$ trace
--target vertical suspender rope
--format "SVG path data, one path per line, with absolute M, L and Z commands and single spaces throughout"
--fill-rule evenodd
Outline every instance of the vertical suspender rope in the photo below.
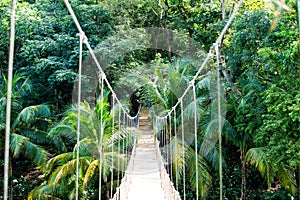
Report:
M 161 146 L 164 145 L 164 119 L 163 118 L 159 121 L 161 121 L 160 126 L 161 124 L 161 133 L 162 131 L 161 138 Z M 163 153 L 163 155 L 164 155 L 164 154 Z
M 178 163 L 177 159 L 178 155 L 178 151 L 177 136 L 177 130 L 175 129 L 177 129 L 176 125 L 177 127 L 176 122 L 176 107 L 174 107 L 174 127 L 175 143 L 176 146 L 175 147 L 176 154 L 175 152 L 176 157 L 175 155 L 176 161 L 175 159 L 176 163 L 176 168 L 178 167 Z M 176 188 L 178 191 L 178 169 L 176 169 L 175 180 L 176 178 Z
M 164 117 L 164 144 L 165 156 L 165 160 L 168 161 L 167 159 L 168 159 L 167 143 L 167 130 L 168 132 L 167 127 L 167 117 L 168 116 Z M 167 165 L 167 162 L 164 164 Z
M 164 118 L 164 128 L 165 132 L 164 136 L 165 140 L 164 147 L 166 154 L 166 158 L 165 156 L 166 160 L 166 167 L 168 163 L 168 144 L 167 146 L 168 142 L 167 140 L 168 138 L 167 139 L 168 131 L 168 116 L 167 116 L 165 117 Z
M 119 108 L 118 113 L 118 173 L 117 175 L 118 185 L 120 185 L 120 145 L 121 133 L 120 135 L 121 129 L 121 110 L 119 106 L 118 110 Z
M 157 134 L 159 130 L 158 127 L 159 126 L 158 121 L 158 119 L 155 115 L 155 124 L 154 129 L 155 127 L 154 138 L 154 143 L 157 139 L 158 134 L 157 136 Z M 156 133 L 156 137 L 155 135 Z
M 170 171 L 170 177 L 172 182 L 173 180 L 173 168 L 172 170 L 173 164 L 172 162 L 173 158 L 172 160 L 173 156 L 173 148 L 171 148 L 172 131 L 172 125 L 171 116 L 172 116 L 170 112 L 169 119 L 169 128 L 170 126 L 169 131 L 169 146 L 170 154 L 169 152 L 170 166 L 171 164 Z
M 153 116 L 153 120 L 152 124 L 153 128 L 153 140 L 155 141 L 153 141 L 155 145 L 156 140 L 157 126 L 157 118 L 154 114 Z
M 220 75 L 220 70 L 221 61 L 219 60 L 218 59 L 217 77 L 217 88 L 218 92 L 217 92 L 218 110 L 218 131 L 219 149 L 219 190 L 220 194 L 219 199 L 222 200 L 223 197 L 222 196 L 223 191 L 222 186 L 223 186 L 222 173 L 222 133 L 221 114 L 221 94 Z M 219 57 L 219 43 L 217 43 L 215 47 L 216 49 L 216 54 L 217 60 Z
M 101 194 L 102 188 L 101 190 L 102 184 L 102 165 L 103 153 L 102 146 L 104 133 L 103 122 L 103 106 L 102 104 L 101 106 L 100 117 L 100 137 L 99 151 L 100 155 L 99 159 L 99 200 L 101 200 Z M 104 81 L 104 76 L 105 75 L 101 74 L 101 99 L 101 103 L 103 104 L 103 99 Z
M 128 128 L 129 126 L 129 119 L 127 115 L 128 114 L 125 115 L 126 119 L 126 129 L 125 127 L 127 137 L 126 138 L 126 154 L 129 159 L 128 154 L 128 148 L 129 144 L 128 146 L 129 142 L 130 137 L 129 139 L 130 136 Z M 126 168 L 127 167 L 129 162 L 127 162 Z M 128 158 L 127 161 L 129 161 Z
M 161 121 L 162 133 L 162 140 L 161 144 L 164 145 L 165 145 L 165 120 L 163 117 Z
M 123 110 L 123 116 L 124 126 L 124 130 L 125 140 L 123 140 L 123 153 L 125 157 L 126 163 L 126 167 L 124 163 L 123 168 L 123 177 L 127 174 L 125 174 L 127 163 L 127 156 L 126 147 L 124 147 L 128 144 L 126 144 L 127 138 L 127 132 L 126 128 L 127 128 L 126 120 L 127 122 L 125 110 Z M 127 197 L 127 185 L 125 185 L 124 190 L 124 194 L 123 198 L 126 199 Z
M 80 42 L 79 51 L 79 61 L 78 80 L 78 103 L 77 101 L 78 106 L 77 123 L 77 141 L 76 160 L 76 200 L 80 199 L 79 198 L 79 161 L 80 135 L 80 125 L 81 119 L 80 121 L 81 114 L 81 110 L 80 106 L 81 100 L 81 85 L 82 67 L 82 49 L 84 36 L 81 32 L 79 35 L 79 44 Z
M 161 133 L 160 144 L 162 147 L 163 143 L 163 136 L 164 132 L 162 131 L 164 131 L 163 126 L 163 119 L 158 119 Z M 162 156 L 163 158 L 163 153 Z
M 114 133 L 115 133 L 114 126 L 114 119 L 115 115 L 114 113 L 115 97 L 113 93 L 112 99 L 113 97 L 112 102 L 112 108 L 111 106 L 112 114 L 112 135 L 113 141 L 112 139 L 112 144 L 111 144 L 112 146 L 111 151 L 112 149 L 111 156 L 111 198 L 110 196 L 111 200 L 113 196 L 113 182 L 114 172 L 113 174 L 114 170 L 114 143 L 115 139 L 114 141 L 115 136 Z
M 159 129 L 157 129 L 161 132 L 160 141 L 159 140 L 161 147 L 163 144 L 163 119 L 159 119 L 158 117 Z M 163 153 L 162 156 L 163 158 Z
M 183 100 L 182 98 L 180 102 L 181 112 L 181 120 L 182 136 L 182 149 L 183 153 L 182 151 L 183 163 L 183 187 L 184 195 L 183 199 L 186 200 L 186 195 L 185 180 L 185 142 L 184 129 L 184 125 L 183 116 L 184 118 L 183 109 Z
M 160 137 L 161 138 L 156 138 L 159 139 L 159 145 L 162 145 L 163 143 L 163 128 L 162 123 L 163 125 L 162 120 L 162 118 L 158 118 L 157 116 L 157 123 L 158 121 L 157 125 L 158 129 L 157 127 L 157 134 L 161 134 L 160 135 Z M 163 158 L 163 153 L 162 156 Z M 156 135 L 158 136 L 159 136 L 159 135 Z
M 126 146 L 125 141 L 127 136 L 126 133 L 126 129 L 125 125 L 126 127 L 125 122 L 126 124 L 125 116 L 125 112 L 123 109 L 123 119 L 122 117 L 123 125 L 123 133 L 124 137 L 122 141 L 122 151 L 124 158 L 124 162 L 122 166 L 122 176 L 126 175 L 125 174 L 125 162 L 127 165 L 127 155 L 125 155 L 125 144 Z M 125 161 L 126 159 L 126 163 Z
M 195 144 L 194 142 L 195 148 L 195 159 L 196 175 L 196 199 L 198 200 L 199 198 L 199 190 L 198 186 L 199 180 L 198 163 L 198 146 L 197 127 L 198 129 L 197 122 L 197 100 L 195 87 L 195 83 L 193 81 L 192 83 L 193 94 L 194 104 L 194 126 Z
M 6 119 L 5 140 L 5 145 L 4 166 L 4 200 L 8 200 L 8 194 L 9 164 L 9 151 L 10 137 L 11 109 L 11 103 L 12 83 L 13 63 L 14 54 L 14 50 L 15 30 L 15 12 L 16 8 L 17 0 L 13 0 L 12 5 L 10 20 L 11 20 L 10 25 L 10 43 L 9 54 L 8 75 L 7 87 L 6 106 Z
M 169 151 L 168 149 L 169 155 L 169 161 L 168 163 L 170 167 L 169 176 L 170 176 L 170 180 L 171 182 L 173 181 L 172 170 L 172 152 L 174 152 L 170 150 L 172 150 L 171 145 L 171 138 L 172 138 L 171 136 L 172 132 L 171 134 L 172 129 L 171 120 L 171 116 L 172 116 L 170 112 L 168 116 L 169 116 L 169 146 L 168 144 L 169 149 L 168 147 Z M 172 194 L 171 193 L 170 186 L 168 186 L 169 192 L 169 199 L 170 199 Z

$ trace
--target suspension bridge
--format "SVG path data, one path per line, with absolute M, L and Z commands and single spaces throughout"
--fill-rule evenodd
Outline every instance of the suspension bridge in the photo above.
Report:
M 101 91 L 100 97 L 103 97 L 104 86 L 112 93 L 112 109 L 117 105 L 119 108 L 118 116 L 112 111 L 112 135 L 117 134 L 118 138 L 122 137 L 120 132 L 130 133 L 133 137 L 133 143 L 131 148 L 119 142 L 116 150 L 114 144 L 110 145 L 112 153 L 117 152 L 125 158 L 126 163 L 121 166 L 120 159 L 115 160 L 113 155 L 109 158 L 104 158 L 102 145 L 104 134 L 103 127 L 100 128 L 99 138 L 99 200 L 103 199 L 102 188 L 104 172 L 107 173 L 103 167 L 105 159 L 110 159 L 111 163 L 110 170 L 111 176 L 110 181 L 110 189 L 104 199 L 119 200 L 174 200 L 187 199 L 186 192 L 188 185 L 186 178 L 186 173 L 196 172 L 193 174 L 194 182 L 193 187 L 188 189 L 195 192 L 193 199 L 200 199 L 199 188 L 199 182 L 202 176 L 201 172 L 198 142 L 197 135 L 198 128 L 197 113 L 197 101 L 195 84 L 196 80 L 207 63 L 214 55 L 219 53 L 219 44 L 229 26 L 242 3 L 242 0 L 238 3 L 224 28 L 216 42 L 183 93 L 176 104 L 163 115 L 157 115 L 145 108 L 141 108 L 140 113 L 133 117 L 128 114 L 128 110 L 124 108 L 107 78 L 96 57 L 94 52 L 91 47 L 86 36 L 79 23 L 68 0 L 64 0 L 67 7 L 78 29 L 80 41 L 78 85 L 78 106 L 81 102 L 81 92 L 82 52 L 83 44 L 85 44 L 100 73 Z M 222 199 L 222 172 L 221 131 L 220 74 L 218 73 L 216 102 L 218 113 L 218 132 L 219 156 L 220 199 Z M 5 149 L 4 192 L 4 200 L 8 200 L 8 170 L 9 148 L 9 138 L 10 126 L 6 126 Z M 80 127 L 80 109 L 78 109 L 77 138 L 76 167 L 76 194 L 74 199 L 80 199 L 79 184 L 79 156 L 80 140 L 81 136 Z M 14 30 L 14 25 L 11 31 L 11 48 L 9 64 L 9 81 L 12 74 Z M 6 124 L 10 124 L 10 103 L 8 103 L 7 111 Z M 185 166 L 187 156 L 193 157 L 193 163 L 189 166 Z M 175 162 L 179 162 L 183 163 L 181 172 L 174 167 Z M 186 116 L 185 112 L 186 108 L 193 109 L 192 116 Z M 11 91 L 11 85 L 9 85 L 7 96 L 9 102 Z M 185 151 L 187 147 L 193 155 L 187 155 Z M 101 109 L 100 120 L 100 124 L 102 124 L 103 111 Z M 116 178 L 118 182 L 117 186 L 113 185 Z M 114 124 L 118 124 L 118 130 L 115 129 Z M 181 188 L 181 197 L 179 194 L 179 185 Z M 14 3 L 13 10 L 16 5 Z

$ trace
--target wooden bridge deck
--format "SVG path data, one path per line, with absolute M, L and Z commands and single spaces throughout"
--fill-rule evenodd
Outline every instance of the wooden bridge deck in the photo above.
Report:
M 131 173 L 131 183 L 129 187 L 128 200 L 163 200 L 165 199 L 163 190 L 161 180 L 158 161 L 155 147 L 154 140 L 153 132 L 151 126 L 151 122 L 147 113 L 148 112 L 141 110 L 139 129 L 140 134 L 137 141 L 136 151 L 135 156 L 133 162 L 133 169 L 128 173 Z

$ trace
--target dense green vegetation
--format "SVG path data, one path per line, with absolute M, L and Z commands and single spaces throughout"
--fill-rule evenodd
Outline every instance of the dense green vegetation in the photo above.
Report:
M 224 119 L 223 137 L 224 199 L 284 199 L 299 198 L 300 161 L 300 72 L 299 29 L 296 2 L 287 0 L 284 5 L 271 1 L 249 0 L 242 6 L 222 41 L 221 57 L 222 61 L 222 79 L 225 89 L 226 115 Z M 72 104 L 72 91 L 77 79 L 79 47 L 78 32 L 62 0 L 21 0 L 18 4 L 16 20 L 16 38 L 12 106 L 10 177 L 10 186 L 13 199 L 45 199 L 45 196 L 62 199 L 74 199 L 75 179 L 73 175 L 75 170 L 75 162 L 74 158 L 76 146 L 77 105 Z M 236 0 L 219 1 L 213 0 L 196 1 L 192 0 L 131 0 L 71 0 L 74 11 L 93 48 L 108 54 L 114 54 L 112 46 L 100 44 L 104 41 L 108 44 L 115 42 L 113 36 L 121 32 L 136 28 L 151 27 L 168 28 L 193 39 L 202 49 L 208 51 L 217 38 L 237 2 Z M 135 99 L 139 99 L 143 106 L 157 105 L 164 112 L 172 108 L 185 88 L 197 70 L 192 61 L 168 51 L 152 48 L 134 49 L 123 55 L 110 55 L 103 58 L 114 58 L 112 62 L 106 60 L 100 61 L 106 67 L 105 72 L 113 86 L 132 85 Z M 94 102 L 94 107 L 83 101 L 81 107 L 81 122 L 84 126 L 85 137 L 80 142 L 85 148 L 80 153 L 80 193 L 83 199 L 97 199 L 99 183 L 97 181 L 99 162 L 99 153 L 92 150 L 99 141 L 96 134 L 100 125 L 94 122 L 99 120 L 100 108 L 104 110 L 102 122 L 104 129 L 103 156 L 121 156 L 110 152 L 109 144 L 112 139 L 116 143 L 127 138 L 126 134 L 119 138 L 113 137 L 112 130 L 111 95 L 105 91 L 105 98 Z M 208 84 L 216 78 L 213 73 L 205 73 L 196 79 L 198 111 L 201 120 L 198 133 L 199 163 L 201 169 L 199 191 L 202 199 L 219 199 L 218 156 L 217 146 L 213 146 L 208 152 L 205 148 L 205 138 L 212 134 L 217 126 L 209 121 L 216 115 L 209 109 L 215 97 L 209 93 L 216 86 Z M 4 0 L 0 2 L 0 117 L 0 166 L 3 167 L 6 94 L 9 39 L 9 22 L 11 1 Z M 180 157 L 174 156 L 173 172 L 181 174 L 183 166 L 189 167 L 194 161 L 193 146 L 186 150 L 187 159 L 185 164 Z M 187 199 L 195 199 L 195 169 L 191 168 L 187 174 Z M 103 197 L 107 197 L 106 191 L 110 182 L 110 162 L 103 166 L 104 177 L 102 187 Z M 124 41 L 121 48 L 128 47 L 127 42 L 136 45 L 139 39 L 128 36 L 129 40 Z M 170 146 L 181 150 L 183 142 L 179 140 Z M 194 111 L 187 104 L 185 112 L 187 116 L 192 115 Z M 2 169 L 0 175 L 1 198 L 3 187 Z M 150 77 L 149 79 L 141 78 L 141 72 Z M 86 48 L 84 48 L 83 57 L 89 56 Z M 181 123 L 179 116 L 173 127 Z M 212 67 L 217 62 L 212 58 Z M 132 141 L 127 139 L 129 148 Z M 178 185 L 182 193 L 182 184 Z M 153 77 L 159 78 L 153 82 Z

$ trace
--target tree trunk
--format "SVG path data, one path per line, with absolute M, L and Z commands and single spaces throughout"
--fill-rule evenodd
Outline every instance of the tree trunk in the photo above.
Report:
M 245 153 L 242 149 L 241 151 L 241 156 L 240 156 L 242 167 L 242 178 L 241 176 L 242 180 L 241 193 L 241 198 L 239 199 L 243 200 L 246 200 L 246 168 L 245 157 Z
M 239 95 L 241 95 L 241 92 L 236 88 L 232 82 L 231 83 L 230 77 L 225 68 L 223 65 L 221 57 L 221 49 L 223 44 L 223 40 L 222 38 L 222 42 L 219 46 L 217 50 L 218 51 L 219 51 L 217 55 L 218 66 L 220 67 L 220 71 L 221 70 L 224 77 L 229 84 L 232 91 L 233 91 Z
M 166 31 L 167 25 L 167 21 L 169 8 L 168 1 L 166 0 L 164 1 L 164 5 L 167 7 L 165 9 L 162 5 L 162 4 L 161 0 L 158 0 L 158 6 L 160 9 L 159 16 L 157 15 L 159 18 L 159 27 L 163 29 L 163 33 L 165 34 L 166 44 L 167 45 L 166 47 L 167 53 L 169 58 L 171 58 L 171 54 L 170 39 L 169 31 L 167 29 Z M 158 40 L 154 40 L 156 41 L 155 48 L 155 53 L 157 53 L 159 48 L 158 47 Z
M 226 16 L 226 11 L 225 2 L 224 1 L 226 0 L 220 0 L 220 1 L 222 8 L 222 19 L 225 20 Z
M 221 57 L 221 51 L 222 51 L 224 35 L 222 35 L 221 38 L 220 43 L 216 45 L 218 45 L 218 51 L 219 51 L 217 55 L 218 55 L 217 60 L 218 60 L 218 64 L 223 75 L 226 80 L 229 84 L 232 91 L 233 91 L 239 95 L 241 95 L 241 92 L 236 88 L 232 82 L 231 83 L 230 77 L 228 73 L 223 65 Z M 225 20 L 226 18 L 226 13 L 225 0 L 220 0 L 221 6 L 222 16 L 222 20 Z

